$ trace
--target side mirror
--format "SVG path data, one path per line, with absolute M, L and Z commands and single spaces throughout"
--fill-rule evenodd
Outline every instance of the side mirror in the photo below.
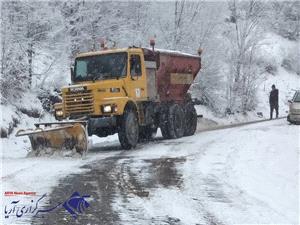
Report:
M 292 103 L 292 100 L 288 100 L 288 103 Z
M 70 67 L 71 77 L 72 82 L 74 79 L 74 68 L 72 67 Z

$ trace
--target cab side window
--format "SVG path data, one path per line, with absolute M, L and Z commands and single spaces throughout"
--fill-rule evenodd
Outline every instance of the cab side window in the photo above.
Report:
M 131 76 L 141 76 L 142 74 L 141 67 L 141 63 L 140 56 L 138 55 L 131 55 L 130 60 L 130 72 Z

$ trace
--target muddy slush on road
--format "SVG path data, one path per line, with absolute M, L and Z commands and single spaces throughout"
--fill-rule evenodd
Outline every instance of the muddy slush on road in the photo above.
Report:
M 91 154 L 100 154 L 105 151 L 120 151 L 114 156 L 99 160 L 82 167 L 86 172 L 79 174 L 72 174 L 60 180 L 59 184 L 53 189 L 49 196 L 49 202 L 44 207 L 49 208 L 52 203 L 60 202 L 67 198 L 74 192 L 78 192 L 83 195 L 89 195 L 92 197 L 88 201 L 90 205 L 75 219 L 63 208 L 33 219 L 32 224 L 42 225 L 54 224 L 60 225 L 69 224 L 85 224 L 96 225 L 103 224 L 107 225 L 122 224 L 170 224 L 174 225 L 185 224 L 177 218 L 171 217 L 167 215 L 148 218 L 144 216 L 142 208 L 135 205 L 130 204 L 130 200 L 134 198 L 138 198 L 146 200 L 150 200 L 154 192 L 158 189 L 175 189 L 181 191 L 184 187 L 184 179 L 180 169 L 186 162 L 189 155 L 173 157 L 171 156 L 158 155 L 153 158 L 133 156 L 143 151 L 145 147 L 153 150 L 159 146 L 166 146 L 170 147 L 185 143 L 185 139 L 175 140 L 164 140 L 159 137 L 152 142 L 145 144 L 141 143 L 138 149 L 133 151 L 121 151 L 120 145 L 104 146 L 91 149 Z M 208 197 L 218 202 L 231 203 L 222 190 L 222 185 L 212 177 L 208 177 L 207 179 L 203 179 Z M 202 207 L 199 216 L 199 221 L 205 221 L 205 224 L 224 224 L 206 209 L 200 199 L 192 198 L 192 200 L 197 202 Z M 124 211 L 133 213 L 125 218 L 120 213 L 124 213 Z M 219 127 L 210 129 L 210 130 L 221 129 Z M 209 131 L 209 128 L 204 131 L 197 131 L 200 132 Z M 235 128 L 238 125 L 230 125 Z M 225 130 L 230 126 L 224 126 Z M 257 123 L 265 121 L 257 121 Z
M 184 163 L 185 158 L 163 158 L 144 160 L 146 166 L 141 168 L 138 174 L 131 170 L 131 164 L 134 160 L 122 153 L 116 156 L 107 158 L 83 167 L 89 171 L 82 174 L 74 174 L 67 177 L 60 181 L 59 185 L 55 187 L 49 197 L 49 206 L 51 202 L 58 202 L 68 198 L 70 194 L 76 191 L 83 194 L 87 194 L 92 197 L 89 201 L 90 205 L 87 209 L 74 220 L 63 208 L 59 209 L 55 212 L 43 215 L 43 217 L 35 218 L 32 222 L 33 224 L 48 225 L 50 220 L 52 224 L 107 224 L 105 225 L 121 224 L 126 221 L 121 221 L 118 213 L 113 209 L 114 200 L 118 195 L 125 206 L 129 198 L 133 195 L 143 198 L 148 198 L 150 192 L 157 187 L 162 186 L 167 188 L 172 187 L 180 188 L 182 181 L 181 175 L 176 169 L 176 164 Z M 171 224 L 176 224 L 176 217 L 172 223 L 172 218 L 166 218 L 154 218 L 150 221 L 143 221 L 147 224 L 156 224 L 160 223 Z M 142 173 L 148 173 L 146 180 L 140 179 Z M 141 221 L 142 215 L 138 219 L 131 218 L 135 223 Z M 131 210 L 139 210 L 137 209 L 128 209 Z M 45 208 L 49 207 L 46 204 Z

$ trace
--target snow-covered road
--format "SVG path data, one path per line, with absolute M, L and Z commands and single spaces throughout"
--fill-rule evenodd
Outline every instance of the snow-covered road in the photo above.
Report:
M 147 180 L 161 174 L 157 168 L 153 170 L 147 162 L 151 159 L 175 158 L 180 160 L 175 162 L 178 174 L 180 174 L 180 185 L 176 185 L 166 188 L 163 183 L 150 190 L 148 198 L 132 197 L 126 205 L 119 202 L 113 205 L 121 212 L 121 218 L 131 224 L 140 214 L 145 218 L 172 218 L 180 224 L 200 224 L 215 223 L 219 224 L 256 223 L 286 223 L 299 224 L 299 141 L 300 136 L 299 127 L 286 124 L 285 120 L 281 120 L 223 130 L 201 133 L 195 136 L 173 141 L 166 141 L 156 146 L 146 146 L 142 151 L 130 153 L 134 160 L 130 164 L 130 170 L 138 174 L 139 180 Z M 130 208 L 140 209 L 135 211 Z
M 74 191 L 91 195 L 90 206 L 75 222 L 79 224 L 225 224 L 245 224 L 280 223 L 299 224 L 299 137 L 300 133 L 299 126 L 290 125 L 284 120 L 273 121 L 221 130 L 204 132 L 199 133 L 194 136 L 173 140 L 159 140 L 146 144 L 140 144 L 136 150 L 130 151 L 119 151 L 118 144 L 114 142 L 109 146 L 95 148 L 90 154 L 97 155 L 110 151 L 110 157 L 98 160 L 85 166 L 85 172 L 80 174 L 74 174 L 60 180 L 59 185 L 54 188 L 49 199 L 54 202 L 64 199 Z M 50 221 L 54 224 L 74 224 L 74 220 L 64 210 L 48 213 L 44 218 L 34 220 L 34 224 L 46 224 Z

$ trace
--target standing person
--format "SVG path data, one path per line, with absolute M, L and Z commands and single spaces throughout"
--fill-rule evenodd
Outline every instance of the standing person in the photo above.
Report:
M 278 92 L 279 94 L 278 88 L 277 90 L 274 84 L 272 86 L 272 90 L 271 90 L 269 98 L 270 110 L 270 119 L 274 118 L 273 117 L 273 112 L 275 108 L 276 114 L 276 118 L 278 118 L 278 113 L 279 115 L 278 110 L 279 106 L 278 105 Z

